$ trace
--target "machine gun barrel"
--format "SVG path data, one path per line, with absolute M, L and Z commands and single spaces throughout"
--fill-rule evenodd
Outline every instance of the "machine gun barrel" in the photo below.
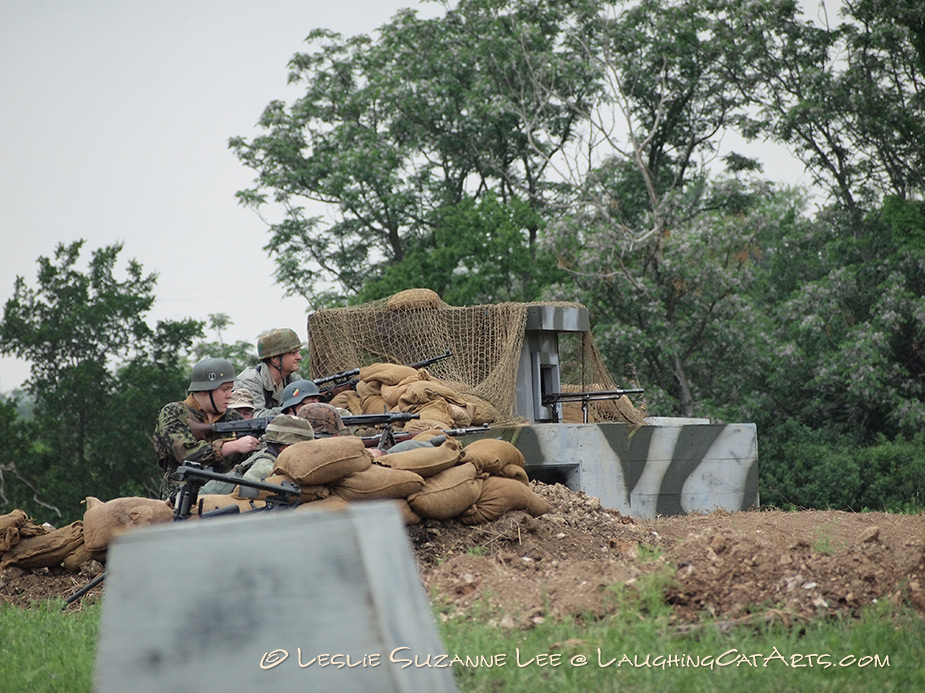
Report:
M 554 406 L 558 409 L 558 405 L 562 402 L 581 402 L 584 423 L 588 423 L 588 410 L 590 401 L 609 399 L 618 399 L 624 395 L 633 394 L 642 394 L 644 390 L 640 388 L 634 388 L 630 389 L 602 390 L 598 391 L 564 392 L 546 394 L 542 398 L 542 403 L 546 406 Z

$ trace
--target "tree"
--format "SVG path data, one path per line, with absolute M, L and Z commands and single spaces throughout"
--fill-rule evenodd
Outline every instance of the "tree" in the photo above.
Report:
M 152 330 L 143 319 L 152 306 L 156 275 L 144 275 L 141 265 L 131 259 L 124 268 L 124 280 L 117 277 L 117 260 L 123 246 L 115 244 L 93 251 L 86 270 L 76 267 L 84 241 L 58 245 L 53 259 L 39 257 L 36 289 L 30 288 L 23 277 L 16 277 L 13 297 L 7 301 L 0 326 L 0 351 L 31 361 L 31 375 L 25 386 L 35 403 L 34 439 L 28 459 L 17 464 L 18 472 L 42 498 L 53 499 L 57 512 L 72 517 L 80 511 L 78 501 L 87 495 L 110 496 L 131 495 L 145 491 L 156 467 L 149 437 L 159 407 L 185 390 L 188 367 L 186 355 L 194 339 L 202 336 L 202 323 L 192 320 L 159 322 Z
M 564 103 L 584 103 L 584 93 L 596 89 L 595 79 L 580 56 L 560 45 L 560 26 L 582 19 L 587 2 L 464 0 L 439 19 L 421 20 L 408 10 L 380 29 L 376 39 L 364 35 L 350 38 L 319 30 L 308 36 L 313 51 L 293 56 L 289 81 L 305 86 L 305 95 L 289 106 L 278 100 L 267 106 L 259 123 L 265 132 L 251 141 L 234 137 L 229 143 L 243 163 L 258 172 L 254 188 L 239 192 L 240 201 L 261 209 L 272 201 L 283 208 L 283 220 L 270 225 L 270 240 L 266 247 L 277 263 L 276 277 L 289 291 L 321 304 L 359 293 L 366 281 L 374 281 L 410 254 L 436 250 L 438 237 L 463 234 L 474 229 L 465 223 L 457 229 L 445 226 L 459 217 L 448 210 L 491 194 L 505 205 L 520 199 L 538 214 L 553 186 L 546 176 L 548 158 L 571 137 L 578 114 Z M 534 72 L 540 64 L 547 79 L 543 95 L 542 132 L 530 133 L 519 111 L 505 106 L 512 93 L 526 103 L 536 102 Z M 305 201 L 325 203 L 337 212 L 334 222 L 308 214 Z M 524 227 L 529 253 L 536 252 L 539 224 Z M 321 281 L 336 282 L 337 291 L 326 293 L 316 288 Z M 549 89 L 560 95 L 558 106 L 549 99 Z M 533 274 L 534 267 L 520 267 L 518 274 Z

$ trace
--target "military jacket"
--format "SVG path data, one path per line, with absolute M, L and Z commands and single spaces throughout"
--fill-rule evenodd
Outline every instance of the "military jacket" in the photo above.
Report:
M 291 383 L 303 377 L 297 372 L 289 375 L 278 384 L 274 382 L 270 371 L 271 366 L 263 362 L 255 366 L 248 367 L 237 376 L 234 386 L 235 391 L 245 389 L 251 393 L 255 408 L 252 417 L 271 417 L 281 413 L 282 397 L 283 390 Z

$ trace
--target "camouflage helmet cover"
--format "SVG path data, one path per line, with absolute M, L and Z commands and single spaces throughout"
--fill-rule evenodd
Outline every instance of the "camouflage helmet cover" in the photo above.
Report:
M 268 423 L 264 437 L 264 441 L 287 445 L 314 439 L 313 428 L 307 420 L 288 415 L 277 415 Z
M 319 403 L 306 403 L 297 411 L 297 416 L 308 421 L 315 431 L 316 436 L 336 436 L 346 429 L 337 408 L 330 404 L 317 402 Z
M 299 404 L 308 397 L 317 397 L 320 393 L 316 384 L 310 380 L 302 379 L 290 383 L 283 391 L 281 409 L 285 410 L 292 406 Z
M 227 406 L 228 409 L 255 409 L 255 406 L 253 396 L 250 391 L 244 388 L 234 390 Z
M 277 328 L 260 335 L 257 342 L 258 357 L 261 361 L 276 356 L 288 353 L 300 349 L 305 345 L 299 338 L 294 330 L 286 328 Z
M 188 388 L 188 392 L 207 391 L 212 391 L 220 388 L 223 384 L 234 381 L 236 376 L 231 362 L 226 359 L 218 358 L 205 358 L 196 363 L 191 369 L 191 381 Z

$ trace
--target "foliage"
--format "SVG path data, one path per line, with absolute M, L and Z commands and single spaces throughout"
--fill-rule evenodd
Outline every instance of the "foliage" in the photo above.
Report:
M 475 234 L 461 243 L 473 247 L 483 230 L 469 223 L 460 203 L 477 201 L 488 195 L 513 206 L 510 217 L 521 216 L 515 198 L 524 201 L 533 212 L 541 211 L 554 184 L 546 179 L 547 159 L 571 137 L 578 114 L 564 103 L 582 103 L 597 81 L 580 54 L 560 44 L 560 26 L 583 19 L 585 2 L 463 0 L 439 19 L 423 20 L 407 10 L 379 29 L 376 39 L 363 35 L 347 38 L 320 29 L 309 34 L 310 52 L 297 54 L 290 62 L 290 81 L 305 87 L 305 94 L 290 106 L 276 100 L 266 108 L 259 122 L 265 133 L 253 139 L 233 138 L 229 143 L 243 163 L 258 173 L 254 188 L 239 192 L 241 202 L 260 208 L 272 203 L 282 208 L 282 220 L 270 226 L 271 238 L 266 248 L 277 263 L 276 277 L 291 292 L 322 304 L 359 293 L 366 282 L 382 280 L 382 288 L 396 284 L 397 271 L 387 271 L 411 254 L 440 250 L 440 239 Z M 522 264 L 510 277 L 515 285 L 536 280 L 536 267 Z M 304 204 L 323 201 L 336 216 L 332 221 L 310 214 Z M 546 104 L 537 123 L 524 121 L 519 111 L 539 102 Z M 537 241 L 539 226 L 531 220 L 523 229 L 531 254 Z M 331 295 L 316 288 L 321 282 L 336 282 L 339 290 Z M 518 234 L 506 236 L 517 251 L 525 240 Z M 549 78 L 537 92 L 536 68 Z M 515 94 L 521 109 L 511 109 L 505 99 Z M 503 244 L 503 233 L 491 245 Z M 457 276 L 450 274 L 449 289 Z
M 125 279 L 116 277 L 121 244 L 93 250 L 86 271 L 77 266 L 84 241 L 58 245 L 54 258 L 39 257 L 36 289 L 29 287 L 22 276 L 16 278 L 13 297 L 7 301 L 0 327 L 1 351 L 31 360 L 31 375 L 25 386 L 36 407 L 30 450 L 14 462 L 16 478 L 25 488 L 13 494 L 18 501 L 30 496 L 23 509 L 33 513 L 40 504 L 66 520 L 81 516 L 80 502 L 87 494 L 107 498 L 151 492 L 156 465 L 148 436 L 160 406 L 186 390 L 187 355 L 193 340 L 202 335 L 202 323 L 191 320 L 158 322 L 153 330 L 143 319 L 152 306 L 155 275 L 144 275 L 140 265 L 131 259 L 124 269 Z

